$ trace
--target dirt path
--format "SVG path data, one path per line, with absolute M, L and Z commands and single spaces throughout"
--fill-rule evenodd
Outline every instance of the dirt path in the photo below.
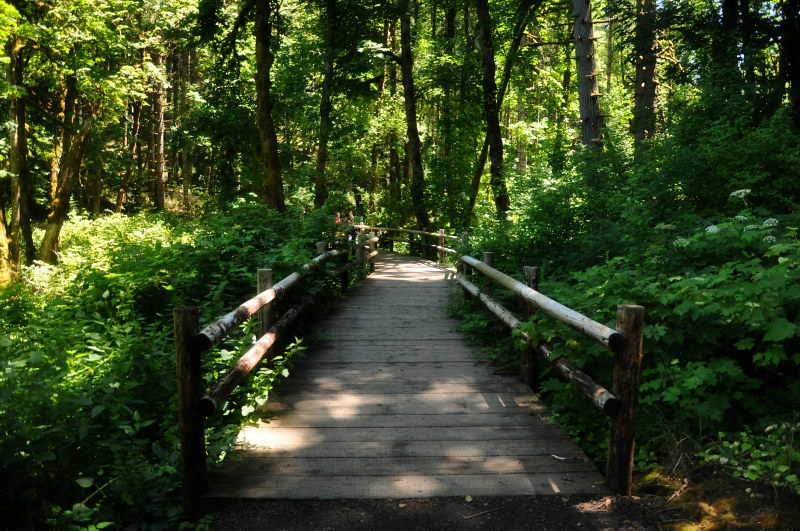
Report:
M 633 531 L 659 529 L 662 523 L 669 520 L 667 512 L 653 498 L 636 498 L 576 496 L 503 497 L 477 497 L 468 502 L 466 498 L 441 498 L 386 500 L 256 500 L 224 502 L 213 514 L 216 520 L 210 529 L 218 531 L 241 530 L 302 531 L 309 530 L 351 531 L 358 530 L 402 531 L 429 530 L 491 530 L 504 531 L 529 529 L 538 531 L 559 530 Z

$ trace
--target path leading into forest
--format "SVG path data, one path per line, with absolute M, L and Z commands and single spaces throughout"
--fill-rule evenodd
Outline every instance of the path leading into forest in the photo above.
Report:
M 606 494 L 602 476 L 558 425 L 548 421 L 548 410 L 516 376 L 496 375 L 486 362 L 476 360 L 473 351 L 457 329 L 457 322 L 445 313 L 452 285 L 445 281 L 446 271 L 426 261 L 395 254 L 380 254 L 373 274 L 356 286 L 333 313 L 323 320 L 309 342 L 305 357 L 263 409 L 264 421 L 240 432 L 240 460 L 229 460 L 222 474 L 210 476 L 210 498 L 325 499 L 385 499 L 404 498 Z

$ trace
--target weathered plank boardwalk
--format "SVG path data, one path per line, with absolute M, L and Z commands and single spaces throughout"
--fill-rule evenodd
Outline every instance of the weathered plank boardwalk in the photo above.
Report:
M 265 422 L 240 432 L 241 459 L 228 462 L 222 474 L 210 477 L 210 497 L 323 499 L 342 498 L 403 498 L 441 496 L 501 496 L 589 493 L 606 492 L 601 475 L 558 425 L 548 422 L 548 411 L 517 377 L 495 375 L 485 362 L 478 361 L 444 308 L 452 286 L 443 281 L 444 271 L 431 263 L 401 255 L 380 254 L 375 273 L 354 288 L 336 311 L 324 320 L 309 344 L 306 358 L 264 408 Z

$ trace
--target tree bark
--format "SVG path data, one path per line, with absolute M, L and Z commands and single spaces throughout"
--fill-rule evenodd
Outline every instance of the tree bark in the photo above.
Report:
M 326 171 L 327 151 L 330 131 L 331 97 L 333 84 L 337 18 L 336 5 L 336 0 L 326 0 L 325 67 L 322 88 L 320 108 L 320 119 L 319 142 L 316 161 L 316 167 L 314 209 L 322 208 L 327 199 Z
M 159 80 L 155 84 L 153 95 L 153 153 L 152 153 L 154 172 L 153 190 L 154 196 L 154 206 L 157 211 L 162 211 L 165 207 L 165 164 L 164 141 L 164 88 Z M 160 53 L 155 53 L 153 57 L 153 64 L 158 70 L 162 65 L 165 57 Z
M 117 193 L 116 201 L 114 211 L 116 213 L 120 213 L 123 205 L 129 184 L 132 179 L 134 168 L 138 163 L 141 158 L 141 145 L 139 141 L 140 124 L 142 103 L 140 101 L 136 101 L 131 104 L 132 125 L 131 126 L 131 141 L 129 145 L 130 153 L 130 160 L 125 172 L 120 188 Z
M 490 160 L 490 185 L 493 193 L 498 219 L 505 219 L 510 206 L 510 201 L 504 176 L 503 143 L 499 117 L 499 110 L 497 86 L 495 79 L 495 61 L 493 44 L 491 36 L 492 30 L 492 24 L 489 11 L 488 0 L 475 0 L 479 29 L 480 52 L 483 71 L 483 103 L 486 125 L 486 139 L 489 147 L 488 152 Z
M 26 109 L 25 100 L 17 95 L 15 87 L 23 88 L 23 75 L 26 62 L 22 56 L 22 41 L 19 36 L 14 35 L 9 40 L 7 47 L 9 61 L 7 65 L 7 82 L 11 92 L 9 96 L 9 116 L 13 125 L 9 128 L 9 162 L 11 205 L 9 231 L 10 259 L 14 270 L 19 268 L 21 256 L 21 239 L 25 240 L 26 263 L 31 264 L 36 255 L 32 239 L 30 221 L 29 172 L 26 121 Z
M 256 44 L 256 70 L 255 79 L 257 106 L 257 117 L 260 139 L 260 157 L 264 167 L 264 179 L 260 194 L 262 202 L 270 208 L 281 212 L 285 211 L 285 203 L 276 129 L 272 115 L 273 101 L 271 94 L 271 84 L 270 73 L 274 60 L 274 55 L 271 49 L 272 19 L 274 14 L 271 0 L 256 0 L 255 32 Z
M 424 200 L 424 173 L 422 165 L 420 140 L 417 125 L 415 94 L 415 89 L 413 77 L 413 58 L 411 48 L 411 30 L 409 6 L 409 0 L 399 0 L 399 5 L 401 16 L 401 54 L 400 59 L 402 80 L 404 92 L 408 142 L 407 147 L 411 168 L 411 197 L 417 222 L 420 227 L 427 227 L 429 223 L 428 215 Z
M 502 106 L 505 93 L 509 84 L 515 57 L 520 45 L 529 14 L 534 6 L 540 6 L 542 0 L 523 0 L 518 7 L 514 17 L 515 21 L 514 36 L 507 54 L 500 86 L 497 91 L 497 109 Z M 470 188 L 470 195 L 468 207 L 465 216 L 464 224 L 468 227 L 480 188 L 480 183 L 488 156 L 489 148 L 489 138 L 487 134 L 477 161 Z
M 81 128 L 70 141 L 70 148 L 62 157 L 59 171 L 58 188 L 51 204 L 51 208 L 47 218 L 47 223 L 40 251 L 39 259 L 44 262 L 55 263 L 57 258 L 55 251 L 58 244 L 61 228 L 69 210 L 69 200 L 74 183 L 77 179 L 86 149 L 93 121 L 93 116 L 89 115 L 82 124 Z
M 656 111 L 655 107 L 657 91 L 656 68 L 656 58 L 657 44 L 655 27 L 656 19 L 656 5 L 655 0 L 636 0 L 635 54 L 635 64 L 636 70 L 635 81 L 633 127 L 635 155 L 641 155 L 649 146 L 649 141 L 653 139 L 656 122 Z
M 584 145 L 591 148 L 602 149 L 603 144 L 601 135 L 602 129 L 602 117 L 600 116 L 598 78 L 597 78 L 591 4 L 591 0 L 573 0 L 574 32 L 576 59 L 577 82 L 579 95 L 579 107 L 581 130 L 581 140 Z
M 780 26 L 780 48 L 781 70 L 788 85 L 788 93 L 791 106 L 791 113 L 795 126 L 800 130 L 800 33 L 798 29 L 800 25 L 800 0 L 784 0 L 780 5 L 782 16 Z

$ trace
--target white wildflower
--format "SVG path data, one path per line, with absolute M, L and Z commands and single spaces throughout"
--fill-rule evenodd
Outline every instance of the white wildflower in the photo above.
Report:
M 768 235 L 763 238 L 763 241 L 768 244 L 774 243 L 776 241 L 776 237 L 771 235 Z
M 720 457 L 719 461 L 721 465 L 726 465 L 729 461 L 729 459 L 725 457 Z
M 668 230 L 672 230 L 676 227 L 672 224 L 669 224 L 661 223 L 657 225 L 656 225 L 655 229 L 664 231 Z
M 766 227 L 771 227 L 776 226 L 780 223 L 777 219 L 773 218 L 768 218 L 768 219 L 764 221 L 763 226 Z
M 677 239 L 673 241 L 673 246 L 677 248 L 683 248 L 687 247 L 690 243 L 687 239 L 683 238 L 677 238 Z
M 751 224 L 752 225 L 747 225 L 743 230 L 745 231 L 756 230 L 760 228 L 760 226 L 759 225 Z
M 709 225 L 711 226 L 706 227 L 706 231 L 710 233 L 715 233 L 719 231 L 719 230 L 718 226 L 714 225 Z
M 741 215 L 737 215 L 736 217 L 735 215 L 735 219 L 739 221 L 746 221 L 748 218 L 745 216 Z
M 741 189 L 730 193 L 730 197 L 738 197 L 742 198 L 751 192 L 751 189 Z

